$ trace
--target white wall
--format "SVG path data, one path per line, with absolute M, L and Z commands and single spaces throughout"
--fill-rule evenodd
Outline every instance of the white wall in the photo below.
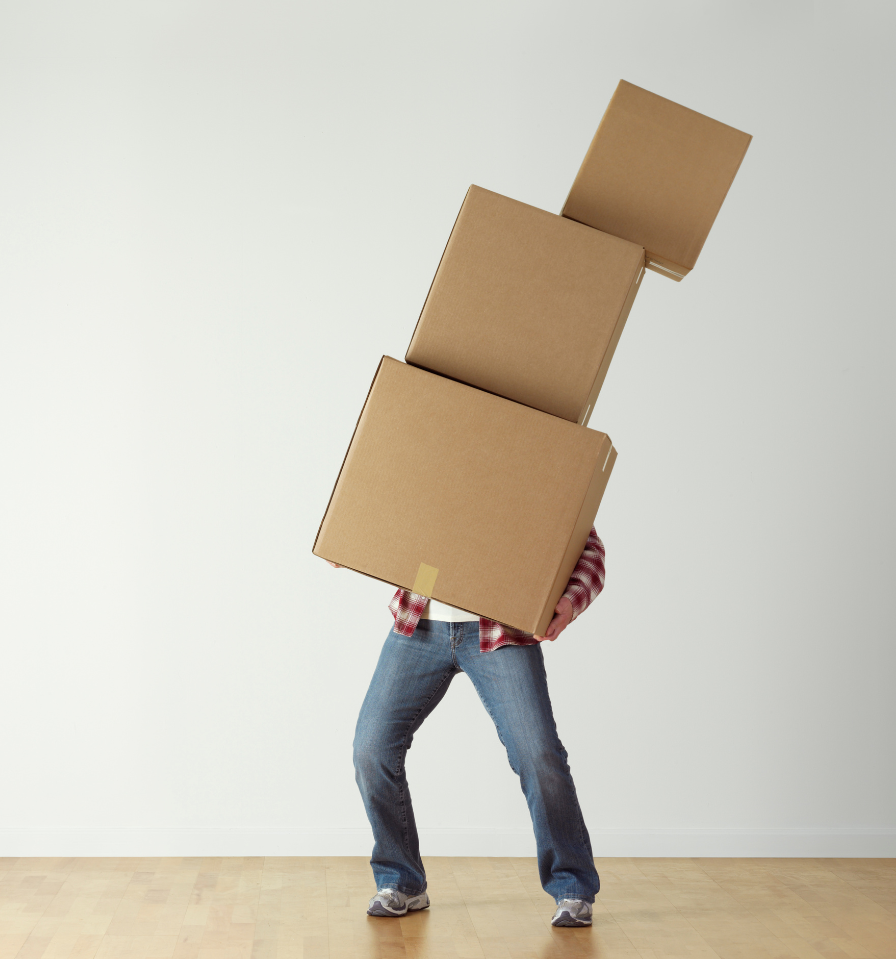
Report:
M 892 303 L 894 21 L 883 4 L 489 2 L 372 4 L 109 2 L 4 4 L 0 9 L 0 748 L 0 854 L 368 853 L 370 836 L 353 780 L 350 744 L 358 708 L 389 624 L 388 587 L 314 559 L 310 547 L 379 355 L 402 356 L 466 187 L 472 182 L 557 212 L 620 76 L 752 133 L 755 138 L 694 273 L 679 285 L 649 273 L 591 423 L 612 436 L 621 454 L 597 524 L 608 548 L 608 587 L 594 608 L 546 652 L 555 708 L 597 854 L 896 855 L 893 674 L 894 313 Z M 463 676 L 411 750 L 409 772 L 426 853 L 531 853 L 526 805 L 487 716 Z

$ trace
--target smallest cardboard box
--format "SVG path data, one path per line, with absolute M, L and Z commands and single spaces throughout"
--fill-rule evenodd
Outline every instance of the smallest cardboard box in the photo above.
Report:
M 563 216 L 645 247 L 648 268 L 679 281 L 693 268 L 752 139 L 750 135 L 622 80 L 609 104 L 564 205 Z
M 404 359 L 409 363 L 576 423 L 586 425 L 634 300 L 645 265 L 643 247 L 476 186 L 470 187 L 455 223 Z
M 324 559 L 526 632 L 543 635 L 585 545 L 616 458 L 610 439 L 604 434 L 385 357 L 378 368 L 312 550 Z

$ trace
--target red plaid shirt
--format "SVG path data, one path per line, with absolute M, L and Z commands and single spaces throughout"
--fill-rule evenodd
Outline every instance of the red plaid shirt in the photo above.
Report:
M 572 619 L 576 619 L 602 591 L 605 579 L 605 549 L 593 526 L 586 545 L 563 595 L 570 600 L 573 612 Z M 429 598 L 399 588 L 388 606 L 395 620 L 395 631 L 405 636 L 412 636 Z M 479 618 L 480 652 L 492 651 L 504 645 L 530 645 L 539 642 L 533 635 L 498 623 L 485 618 Z

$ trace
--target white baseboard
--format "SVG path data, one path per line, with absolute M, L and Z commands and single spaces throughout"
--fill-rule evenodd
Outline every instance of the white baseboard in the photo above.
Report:
M 373 840 L 369 829 L 348 827 L 311 829 L 271 828 L 142 828 L 120 829 L 86 828 L 0 828 L 0 857 L 354 856 L 369 856 Z M 595 857 L 762 857 L 896 858 L 896 827 L 862 828 L 702 829 L 607 829 L 590 831 Z M 531 829 L 421 828 L 420 833 L 423 856 L 535 856 L 535 846 Z

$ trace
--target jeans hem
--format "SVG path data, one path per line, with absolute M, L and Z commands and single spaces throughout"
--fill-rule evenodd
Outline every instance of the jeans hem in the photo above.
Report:
M 398 886 L 391 886 L 386 888 L 391 888 L 396 890 L 404 895 L 409 898 L 412 898 L 426 894 L 426 887 L 422 890 L 417 892 L 413 892 L 409 891 L 405 888 Z

